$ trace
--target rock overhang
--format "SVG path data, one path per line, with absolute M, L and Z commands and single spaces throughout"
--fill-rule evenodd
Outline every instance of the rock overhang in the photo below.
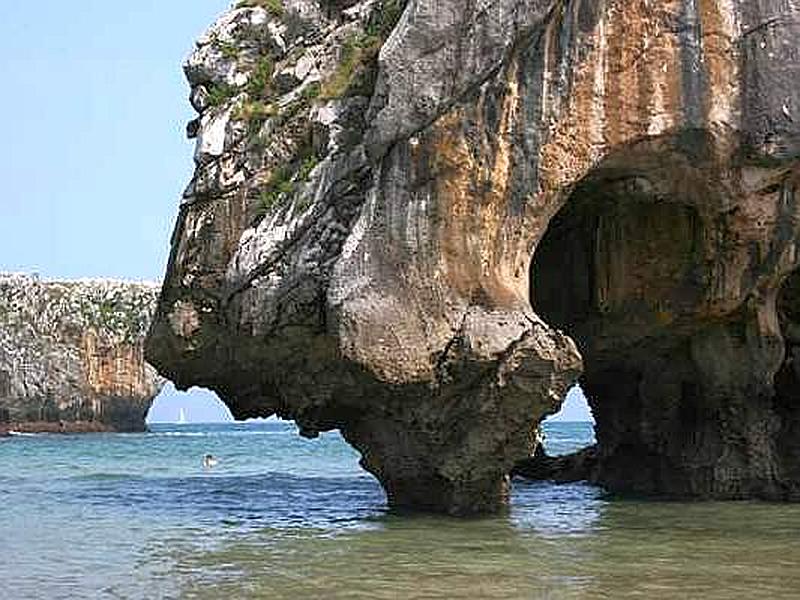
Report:
M 365 466 L 381 479 L 392 503 L 460 513 L 495 509 L 504 502 L 504 477 L 515 461 L 533 453 L 537 422 L 554 411 L 582 368 L 575 343 L 534 314 L 529 302 L 529 265 L 553 218 L 593 174 L 617 168 L 648 185 L 680 182 L 690 173 L 719 205 L 689 220 L 739 208 L 727 227 L 772 254 L 761 283 L 718 298 L 719 318 L 772 293 L 795 264 L 790 251 L 797 234 L 791 210 L 771 222 L 757 191 L 772 188 L 771 207 L 785 206 L 796 158 L 798 89 L 790 83 L 800 67 L 792 51 L 798 15 L 776 3 L 706 2 L 496 2 L 478 5 L 410 0 L 393 29 L 383 22 L 384 3 L 356 2 L 344 12 L 322 10 L 326 3 L 286 0 L 282 16 L 261 8 L 232 10 L 206 35 L 188 62 L 193 99 L 216 98 L 217 105 L 200 102 L 199 134 L 205 149 L 178 219 L 166 282 L 148 348 L 150 358 L 177 383 L 205 385 L 223 394 L 236 415 L 276 414 L 295 419 L 306 434 L 337 427 L 362 453 Z M 667 157 L 681 168 L 658 166 Z M 660 195 L 675 198 L 674 183 Z M 755 310 L 757 324 L 771 316 Z

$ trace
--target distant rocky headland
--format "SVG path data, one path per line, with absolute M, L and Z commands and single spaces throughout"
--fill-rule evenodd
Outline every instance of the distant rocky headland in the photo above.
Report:
M 13 430 L 24 432 L 144 431 L 147 411 L 165 382 L 144 359 L 144 339 L 154 311 L 160 286 L 150 283 L 134 283 L 104 280 L 60 281 L 43 281 L 38 276 L 22 274 L 0 274 L 0 434 Z
M 780 1 L 492 0 L 255 0 L 237 3 L 202 36 L 185 67 L 198 117 L 187 130 L 197 141 L 195 174 L 182 200 L 164 287 L 147 347 L 148 358 L 181 387 L 200 385 L 216 390 L 238 417 L 276 414 L 296 420 L 305 436 L 336 428 L 362 453 L 362 464 L 381 481 L 392 505 L 461 514 L 499 510 L 507 500 L 507 475 L 517 462 L 533 455 L 540 419 L 558 410 L 567 389 L 580 378 L 596 416 L 598 448 L 591 461 L 594 480 L 613 490 L 707 498 L 800 499 L 800 398 L 797 327 L 800 254 L 800 16 L 793 4 Z M 548 462 L 538 473 L 562 469 Z

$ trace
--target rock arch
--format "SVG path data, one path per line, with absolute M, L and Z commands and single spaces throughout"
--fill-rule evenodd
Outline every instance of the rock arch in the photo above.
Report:
M 599 467 L 594 478 L 615 491 L 722 498 L 785 498 L 788 488 L 796 487 L 797 452 L 791 441 L 797 407 L 791 360 L 784 361 L 784 342 L 795 314 L 796 275 L 788 278 L 776 308 L 779 284 L 792 266 L 791 256 L 796 232 L 782 242 L 776 230 L 796 231 L 797 216 L 791 171 L 777 173 L 748 168 L 719 170 L 711 156 L 701 154 L 715 142 L 700 131 L 688 137 L 670 137 L 638 143 L 613 153 L 580 182 L 539 243 L 532 266 L 531 295 L 535 311 L 576 339 L 584 359 L 583 383 L 597 421 Z M 761 216 L 745 216 L 756 209 Z
M 148 425 L 164 423 L 198 423 L 231 421 L 232 417 L 229 409 L 222 399 L 208 389 L 194 388 L 185 392 L 178 392 L 172 383 L 167 382 L 153 401 L 147 413 L 146 420 Z
M 232 9 L 204 37 L 187 63 L 193 103 L 201 114 L 190 130 L 198 139 L 196 172 L 181 204 L 168 270 L 148 345 L 148 359 L 180 386 L 200 385 L 217 391 L 238 417 L 276 414 L 296 421 L 306 436 L 337 427 L 362 454 L 362 464 L 380 479 L 392 505 L 463 514 L 497 510 L 505 504 L 509 469 L 534 450 L 538 421 L 555 410 L 581 371 L 581 357 L 573 340 L 550 325 L 562 323 L 590 357 L 584 381 L 598 413 L 603 481 L 611 487 L 723 497 L 777 496 L 777 418 L 772 385 L 785 353 L 775 303 L 781 281 L 797 266 L 796 167 L 800 151 L 797 41 L 800 29 L 795 12 L 774 18 L 782 3 L 508 0 L 465 5 L 463 0 L 408 0 L 399 21 L 384 14 L 383 3 L 348 2 L 348 9 L 331 14 L 323 1 L 285 0 L 283 17 L 255 6 Z M 545 256 L 555 234 L 574 241 L 585 228 L 600 232 L 602 265 L 563 311 L 556 286 L 540 292 L 555 299 L 535 313 L 529 302 L 530 262 L 538 243 Z M 645 323 L 639 336 L 625 317 L 630 314 Z M 623 399 L 604 403 L 606 388 Z M 597 259 L 595 247 L 574 251 Z M 680 422 L 693 424 L 676 439 Z M 561 277 L 563 261 L 548 269 Z

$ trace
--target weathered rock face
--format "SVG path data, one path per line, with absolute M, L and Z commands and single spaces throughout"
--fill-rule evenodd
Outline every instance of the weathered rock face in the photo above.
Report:
M 667 22 L 655 16 L 627 21 L 627 27 L 640 28 L 641 40 L 631 40 L 616 76 L 627 79 L 618 99 L 601 102 L 609 128 L 622 128 L 623 138 L 583 174 L 538 246 L 532 270 L 532 295 L 535 309 L 550 323 L 565 329 L 577 340 L 587 366 L 582 381 L 598 420 L 599 482 L 615 490 L 720 498 L 797 498 L 797 448 L 791 440 L 797 424 L 800 388 L 793 382 L 786 346 L 798 297 L 787 287 L 778 313 L 775 303 L 784 282 L 797 268 L 799 119 L 800 90 L 788 79 L 798 75 L 798 11 L 785 3 L 699 3 L 696 15 L 683 3 L 666 12 Z M 576 122 L 591 123 L 596 105 L 577 110 Z M 672 21 L 674 32 L 652 33 Z M 663 77 L 675 71 L 677 80 Z
M 144 339 L 154 311 L 159 288 L 155 285 L 106 281 L 42 282 L 38 277 L 22 275 L 0 275 L 0 429 L 11 428 L 29 431 L 95 431 L 100 430 L 139 431 L 144 429 L 147 411 L 164 382 L 144 360 Z
M 539 420 L 555 410 L 581 370 L 581 356 L 567 333 L 575 337 L 587 363 L 584 377 L 598 422 L 598 472 L 609 487 L 723 496 L 760 494 L 781 498 L 797 474 L 797 392 L 775 382 L 798 377 L 782 342 L 794 323 L 790 308 L 775 312 L 779 289 L 797 266 L 797 163 L 800 152 L 800 105 L 797 8 L 790 2 L 676 1 L 430 0 L 341 2 L 285 0 L 280 11 L 273 3 L 230 10 L 201 39 L 186 68 L 199 118 L 188 129 L 197 138 L 196 172 L 182 203 L 163 292 L 148 344 L 148 358 L 180 386 L 203 385 L 219 392 L 238 416 L 277 414 L 296 420 L 306 435 L 337 427 L 363 455 L 362 464 L 382 481 L 392 504 L 460 513 L 498 509 L 505 501 L 506 475 L 516 461 L 532 454 Z
M 596 446 L 587 447 L 578 452 L 564 456 L 549 456 L 541 444 L 536 450 L 533 456 L 517 463 L 512 471 L 512 475 L 535 481 L 548 481 L 558 483 L 570 483 L 582 481 L 591 481 L 596 478 L 597 460 L 597 450 Z

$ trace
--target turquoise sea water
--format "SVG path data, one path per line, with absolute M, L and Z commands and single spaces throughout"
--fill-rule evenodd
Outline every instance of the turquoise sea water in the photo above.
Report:
M 17 437 L 0 441 L 0 599 L 55 598 L 378 598 L 570 598 L 800 598 L 800 506 L 757 503 L 667 503 L 613 499 L 592 486 L 515 482 L 511 511 L 498 517 L 466 520 L 389 514 L 379 485 L 358 468 L 357 455 L 333 432 L 313 441 L 299 439 L 290 423 L 265 423 L 193 426 L 159 426 L 149 434 Z M 551 452 L 568 452 L 592 441 L 591 424 L 548 423 L 547 442 Z M 215 469 L 204 470 L 200 460 L 207 452 L 221 458 Z

